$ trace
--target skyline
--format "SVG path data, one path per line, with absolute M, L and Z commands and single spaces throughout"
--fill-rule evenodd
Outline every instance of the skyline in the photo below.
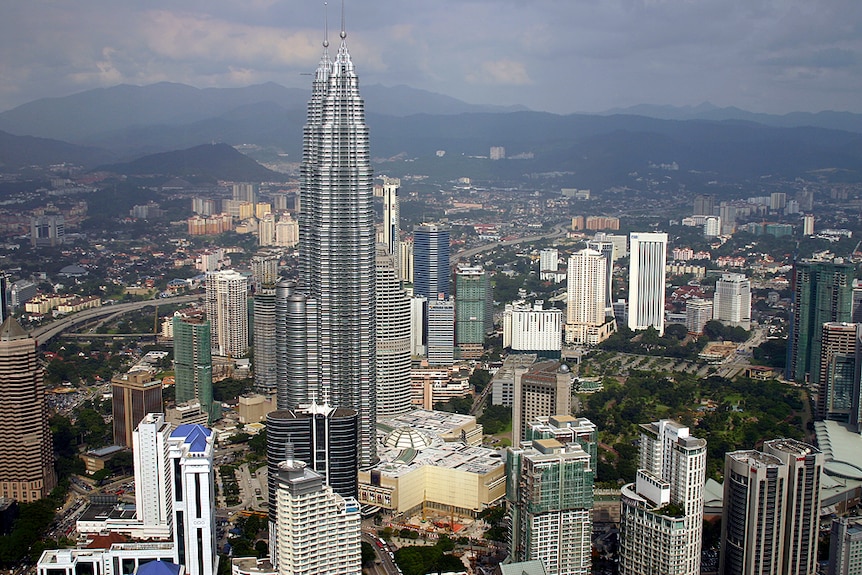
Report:
M 862 5 L 848 0 L 835 0 L 826 6 L 793 0 L 774 4 L 737 0 L 697 3 L 684 0 L 614 0 L 609 2 L 536 0 L 528 2 L 477 0 L 465 3 L 452 0 L 414 5 L 408 10 L 393 0 L 377 0 L 369 6 L 346 2 L 346 26 L 354 55 L 363 62 L 363 84 L 405 85 L 450 96 L 475 104 L 524 105 L 533 110 L 559 113 L 598 112 L 641 104 L 692 106 L 705 102 L 758 112 L 781 113 L 832 109 L 862 113 L 862 104 L 856 96 L 862 88 Z M 318 61 L 324 33 L 324 2 L 257 0 L 239 6 L 225 0 L 184 2 L 182 10 L 165 1 L 115 3 L 92 0 L 65 5 L 39 1 L 7 5 L 0 32 L 0 111 L 37 99 L 60 96 L 123 83 L 145 85 L 167 80 L 199 87 L 236 87 L 272 81 L 288 87 L 306 88 Z M 330 44 L 337 41 L 341 21 L 340 6 L 335 3 L 328 10 Z

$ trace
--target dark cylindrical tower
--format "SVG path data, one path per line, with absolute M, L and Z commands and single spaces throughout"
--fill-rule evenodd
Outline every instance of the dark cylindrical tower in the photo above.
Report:
M 356 497 L 358 490 L 358 462 L 357 451 L 358 415 L 354 409 L 336 408 L 324 405 L 312 404 L 301 409 L 293 410 L 278 410 L 267 414 L 267 457 L 268 477 L 277 478 L 278 465 L 285 460 L 288 442 L 293 445 L 293 459 L 304 462 L 322 476 L 335 492 L 345 497 Z M 275 480 L 268 484 L 269 500 L 269 518 L 273 523 L 276 519 L 275 490 Z

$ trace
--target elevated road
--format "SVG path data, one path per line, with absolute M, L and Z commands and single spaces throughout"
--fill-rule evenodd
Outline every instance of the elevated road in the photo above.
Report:
M 498 247 L 508 246 L 527 242 L 531 242 L 558 237 L 566 236 L 568 224 L 564 223 L 554 224 L 551 230 L 543 234 L 531 236 L 497 242 L 493 242 L 464 250 L 450 255 L 450 265 L 454 265 L 461 260 L 468 260 L 477 254 L 485 251 L 489 251 Z
M 202 298 L 203 294 L 193 294 L 161 299 L 148 300 L 108 305 L 81 311 L 39 327 L 31 331 L 30 335 L 36 340 L 38 345 L 43 345 L 64 331 L 85 323 L 112 315 L 117 316 L 130 312 L 139 310 L 149 306 L 190 303 Z

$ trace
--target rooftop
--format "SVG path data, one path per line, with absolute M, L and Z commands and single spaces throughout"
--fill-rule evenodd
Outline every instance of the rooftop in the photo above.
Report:
M 458 441 L 446 442 L 441 436 L 450 434 L 452 430 L 475 422 L 473 417 L 442 412 L 433 412 L 422 410 L 416 411 L 384 420 L 378 424 L 378 434 L 384 433 L 388 435 L 393 431 L 410 425 L 424 435 L 423 443 L 428 443 L 424 448 L 419 449 L 420 445 L 404 447 L 400 442 L 396 446 L 378 445 L 378 454 L 380 461 L 375 469 L 387 476 L 395 478 L 400 477 L 422 466 L 428 465 L 459 470 L 470 473 L 485 474 L 505 464 L 502 452 L 478 446 L 469 446 Z
M 798 456 L 804 456 L 821 453 L 821 451 L 812 445 L 793 439 L 774 439 L 766 442 L 771 448 Z
M 755 468 L 763 468 L 783 465 L 783 462 L 776 456 L 767 454 L 754 450 L 743 450 L 732 452 L 726 455 L 735 460 L 746 463 Z
M 28 338 L 29 334 L 22 328 L 14 318 L 10 316 L 0 326 L 0 341 L 10 341 Z
M 833 421 L 823 421 L 814 423 L 817 443 L 824 454 L 824 470 L 825 474 L 845 479 L 856 480 L 862 480 L 862 437 L 859 433 L 855 433 L 848 425 Z
M 212 435 L 212 431 L 204 426 L 197 424 L 180 424 L 170 435 L 171 438 L 182 438 L 184 444 L 188 445 L 190 453 L 206 453 L 207 447 L 212 445 L 210 439 Z
M 437 411 L 418 409 L 401 415 L 378 420 L 378 427 L 387 432 L 400 428 L 412 428 L 433 435 L 446 435 L 467 425 L 475 425 L 475 417 L 467 415 Z

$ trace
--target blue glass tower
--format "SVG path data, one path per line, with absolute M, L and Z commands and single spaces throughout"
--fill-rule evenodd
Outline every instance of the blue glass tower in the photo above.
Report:
M 448 229 L 437 225 L 424 224 L 414 228 L 414 295 L 426 297 L 430 301 L 437 300 L 439 295 L 443 294 L 443 299 L 448 299 L 450 294 L 450 269 L 449 265 L 450 249 L 450 233 Z

